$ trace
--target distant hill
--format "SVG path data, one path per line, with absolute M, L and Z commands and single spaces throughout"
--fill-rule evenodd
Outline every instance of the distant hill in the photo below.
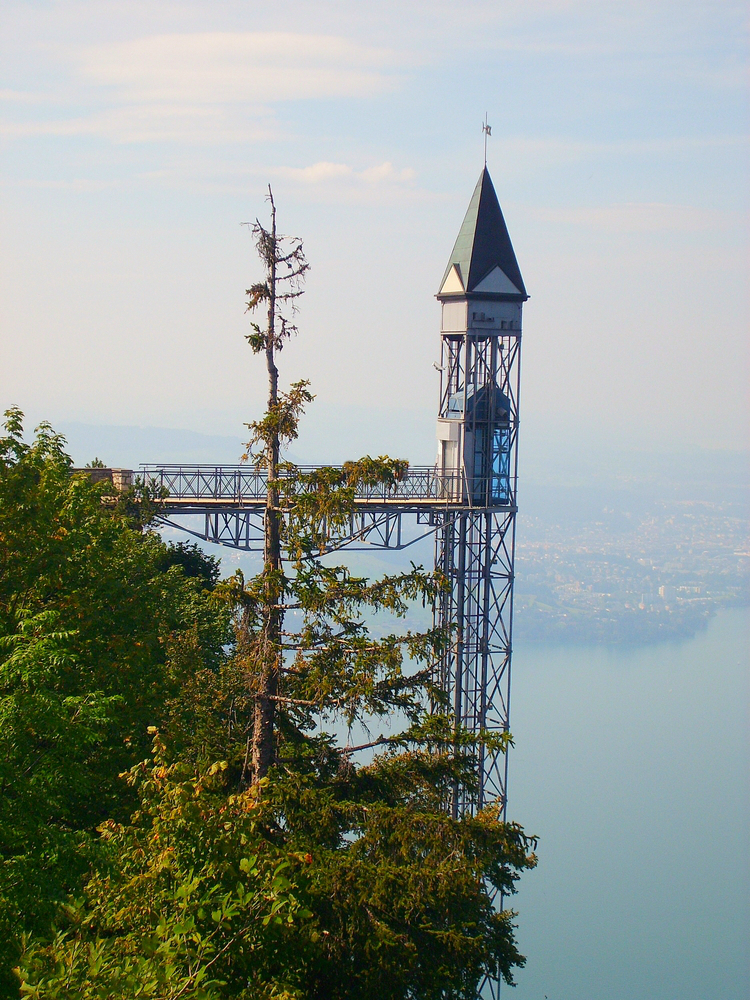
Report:
M 137 469 L 140 463 L 237 464 L 244 449 L 241 437 L 207 435 L 187 430 L 151 427 L 94 425 L 64 421 L 56 424 L 55 429 L 64 435 L 68 443 L 68 450 L 75 464 L 81 466 L 99 457 L 107 467 L 123 467 Z

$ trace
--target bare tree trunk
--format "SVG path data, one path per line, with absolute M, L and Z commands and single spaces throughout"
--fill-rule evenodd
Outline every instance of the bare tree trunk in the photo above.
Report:
M 267 495 L 264 528 L 264 620 L 260 638 L 259 659 L 259 683 L 255 704 L 252 749 L 252 767 L 253 779 L 256 783 L 266 775 L 274 760 L 274 730 L 276 697 L 280 672 L 281 640 L 283 613 L 280 608 L 282 568 L 280 530 L 279 497 L 275 482 L 277 478 L 280 451 L 279 436 L 275 433 L 269 437 L 266 446 Z M 270 186 L 269 197 L 271 205 L 271 252 L 269 256 L 268 279 L 269 291 L 265 350 L 269 383 L 268 412 L 273 414 L 278 402 L 278 371 L 275 363 L 277 252 L 276 211 Z

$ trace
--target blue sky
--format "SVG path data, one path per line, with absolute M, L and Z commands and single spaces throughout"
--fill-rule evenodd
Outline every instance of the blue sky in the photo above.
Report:
M 301 336 L 282 356 L 282 378 L 310 377 L 318 397 L 300 446 L 311 457 L 339 460 L 345 451 L 397 451 L 422 462 L 432 457 L 439 313 L 433 297 L 482 164 L 481 122 L 486 111 L 492 126 L 488 162 L 531 298 L 525 310 L 522 420 L 529 448 L 572 436 L 654 449 L 746 447 L 747 309 L 747 160 L 746 9 L 731 0 L 432 2 L 128 2 L 4 2 L 0 91 L 3 215 L 0 404 L 19 403 L 33 419 L 174 427 L 232 436 L 263 407 L 263 372 L 244 342 L 243 290 L 259 276 L 245 222 L 265 213 L 264 185 L 273 183 L 283 230 L 303 236 L 312 268 L 299 319 Z

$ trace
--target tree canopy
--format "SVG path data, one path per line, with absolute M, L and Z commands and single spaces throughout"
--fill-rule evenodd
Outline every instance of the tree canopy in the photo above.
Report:
M 188 675 L 197 670 L 216 671 L 230 636 L 230 609 L 209 595 L 199 579 L 186 576 L 180 564 L 182 552 L 164 544 L 156 534 L 139 530 L 114 496 L 106 496 L 111 484 L 92 484 L 86 474 L 72 475 L 62 439 L 42 424 L 32 445 L 24 443 L 21 412 L 9 410 L 0 444 L 0 945 L 6 989 L 10 989 L 8 963 L 16 953 L 20 931 L 44 928 L 68 893 L 78 888 L 91 863 L 97 825 L 110 818 L 126 819 L 136 799 L 118 776 L 149 752 L 149 725 L 164 725 Z M 140 498 L 135 490 L 126 503 L 137 506 Z M 214 572 L 211 562 L 204 559 L 206 575 Z

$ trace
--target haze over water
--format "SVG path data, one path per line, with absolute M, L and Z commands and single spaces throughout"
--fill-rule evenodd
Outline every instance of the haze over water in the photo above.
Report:
M 750 993 L 748 930 L 750 925 L 748 733 L 748 664 L 750 660 L 750 622 L 746 608 L 719 612 L 705 631 L 686 641 L 628 648 L 520 643 L 514 653 L 512 728 L 516 744 L 511 763 L 509 815 L 540 836 L 539 869 L 524 877 L 518 897 L 520 947 L 529 959 L 515 990 L 504 989 L 504 996 L 523 1000 L 744 1000 Z

